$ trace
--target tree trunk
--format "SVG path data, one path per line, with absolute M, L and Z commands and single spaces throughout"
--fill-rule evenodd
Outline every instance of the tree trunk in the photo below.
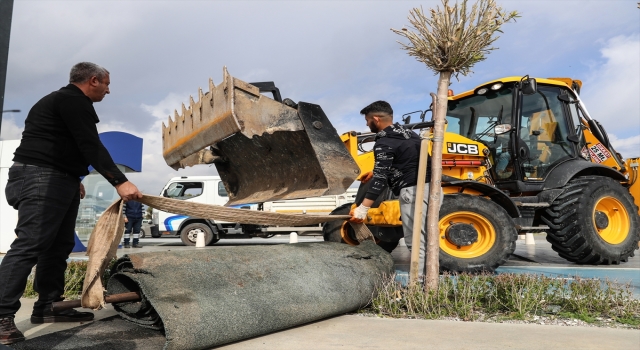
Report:
M 431 162 L 431 178 L 427 217 L 427 230 L 426 273 L 425 290 L 434 290 L 438 289 L 439 267 L 439 215 L 441 190 L 442 164 L 442 150 L 448 98 L 447 98 L 451 72 L 440 72 L 438 83 L 437 96 L 436 103 L 434 107 L 434 127 L 433 142 Z
M 419 266 L 419 255 L 422 248 L 422 229 L 425 223 L 424 223 L 422 218 L 425 182 L 419 179 L 425 179 L 426 173 L 428 154 L 428 148 L 429 142 L 428 138 L 423 138 L 421 142 L 421 147 L 420 151 L 416 190 L 414 202 L 415 204 L 414 212 L 412 248 L 411 252 L 410 269 L 409 278 L 410 276 L 410 284 L 414 285 L 417 281 L 420 271 L 425 266 Z

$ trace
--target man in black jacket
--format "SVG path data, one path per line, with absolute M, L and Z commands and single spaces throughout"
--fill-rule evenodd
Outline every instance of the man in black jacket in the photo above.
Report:
M 406 246 L 411 250 L 413 234 L 413 219 L 415 208 L 415 201 L 421 139 L 416 133 L 403 127 L 397 123 L 393 124 L 393 111 L 389 103 L 382 101 L 377 101 L 362 109 L 360 113 L 364 115 L 368 126 L 372 132 L 377 133 L 374 147 L 375 163 L 371 180 L 366 180 L 372 182 L 362 203 L 352 211 L 352 222 L 363 222 L 370 207 L 382 192 L 389 187 L 395 196 L 399 197 L 403 229 Z M 419 275 L 424 275 L 425 241 L 426 234 L 425 229 L 430 176 L 431 172 L 430 165 L 427 165 L 427 173 L 425 181 L 424 202 L 422 215 L 424 224 L 422 228 L 421 242 L 419 242 L 420 257 L 419 264 L 420 268 Z
M 99 120 L 92 103 L 101 101 L 109 91 L 110 78 L 107 70 L 93 63 L 83 62 L 73 66 L 70 73 L 70 84 L 42 98 L 31 109 L 26 119 L 21 142 L 14 154 L 14 164 L 9 170 L 9 178 L 5 191 L 8 203 L 18 210 L 18 221 L 15 231 L 17 237 L 0 265 L 0 344 L 10 344 L 24 339 L 23 335 L 16 327 L 14 321 L 15 313 L 20 309 L 20 299 L 33 266 L 37 265 L 33 288 L 40 294 L 31 316 L 31 323 L 74 322 L 93 320 L 93 313 L 71 310 L 55 313 L 51 311 L 51 303 L 63 300 L 64 280 L 67 259 L 74 246 L 75 224 L 80 200 L 86 194 L 79 178 L 88 174 L 88 165 L 92 166 L 113 185 L 123 200 L 139 199 L 142 195 L 117 167 L 99 138 L 96 126 Z

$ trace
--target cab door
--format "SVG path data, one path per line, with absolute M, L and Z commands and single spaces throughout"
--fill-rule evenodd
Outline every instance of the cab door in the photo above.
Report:
M 523 95 L 520 102 L 519 115 L 519 123 L 517 133 L 518 141 L 516 145 L 517 156 L 519 165 L 519 178 L 525 181 L 542 181 L 554 167 L 567 160 L 575 158 L 576 154 L 576 145 L 567 138 L 575 133 L 570 127 L 571 118 L 567 115 L 565 105 L 558 97 L 568 92 L 559 87 L 539 85 L 536 93 L 531 95 Z

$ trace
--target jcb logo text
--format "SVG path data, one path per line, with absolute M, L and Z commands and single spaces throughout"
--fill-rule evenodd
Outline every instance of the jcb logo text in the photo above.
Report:
M 477 145 L 469 144 L 452 143 L 448 142 L 447 145 L 447 151 L 448 153 L 469 154 L 475 155 L 479 154 L 478 147 Z

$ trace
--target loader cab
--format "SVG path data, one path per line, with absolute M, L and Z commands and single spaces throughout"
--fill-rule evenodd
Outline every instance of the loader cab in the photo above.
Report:
M 584 143 L 574 94 L 563 82 L 546 79 L 533 80 L 528 78 L 512 77 L 488 83 L 468 92 L 450 98 L 448 105 L 448 132 L 453 132 L 486 145 L 490 149 L 489 159 L 492 165 L 490 171 L 496 186 L 502 189 L 517 193 L 538 191 L 542 189 L 546 176 L 558 165 L 579 155 L 580 146 Z

